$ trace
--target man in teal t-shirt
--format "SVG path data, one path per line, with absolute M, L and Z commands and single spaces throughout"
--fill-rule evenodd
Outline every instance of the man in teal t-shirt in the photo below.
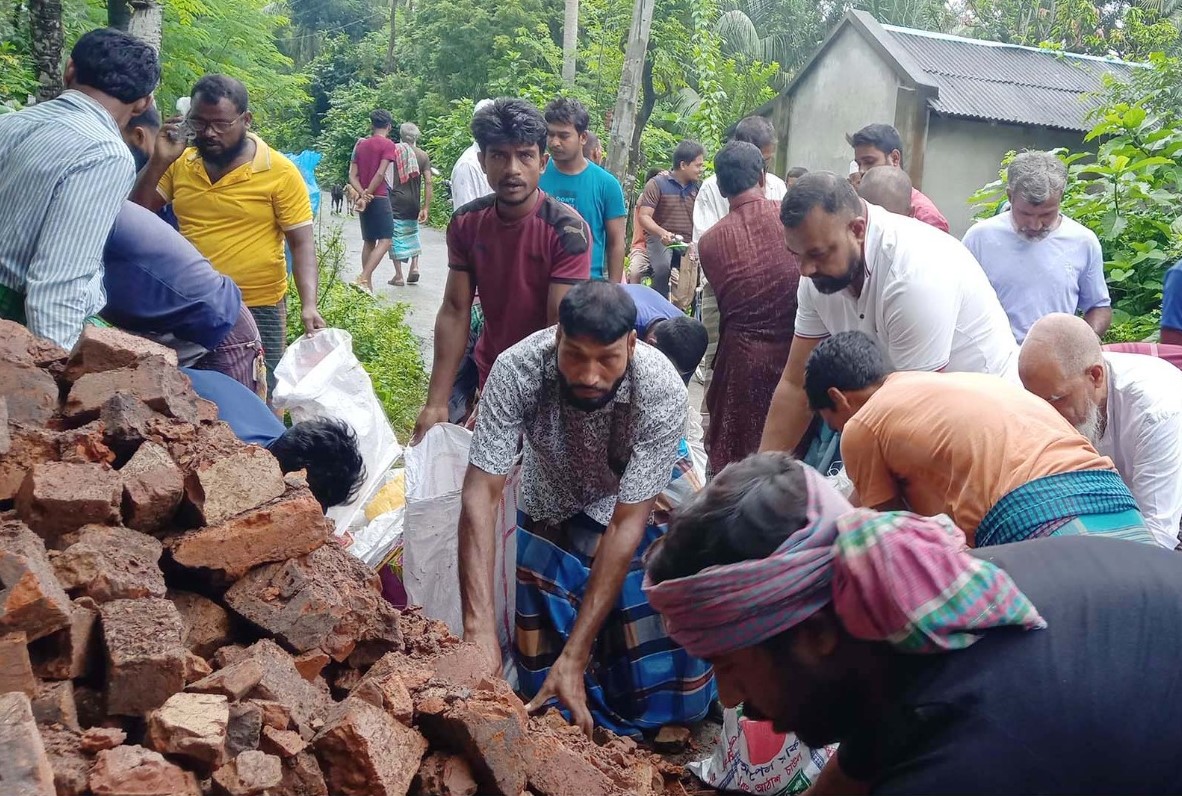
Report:
M 623 264 L 626 242 L 626 207 L 621 186 L 611 174 L 585 158 L 583 150 L 589 124 L 589 114 L 577 100 L 559 97 L 546 106 L 545 115 L 548 131 L 548 148 L 551 159 L 538 185 L 546 193 L 575 209 L 588 224 L 592 238 L 591 278 L 619 283 L 623 281 Z

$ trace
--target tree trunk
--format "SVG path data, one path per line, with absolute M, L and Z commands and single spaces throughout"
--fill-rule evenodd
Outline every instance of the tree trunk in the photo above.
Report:
M 391 0 L 390 5 L 389 36 L 385 67 L 387 73 L 393 72 L 395 68 L 396 23 L 396 12 L 398 4 L 398 0 Z
M 614 111 L 610 136 L 607 167 L 623 184 L 629 169 L 630 147 L 636 129 L 638 96 L 640 92 L 654 7 L 654 0 L 634 0 L 633 14 L 621 77 L 620 86 Z
M 131 15 L 131 10 L 127 0 L 108 0 L 107 9 L 108 26 L 123 31 L 127 31 Z
M 31 53 L 39 81 L 37 100 L 44 101 L 54 98 L 63 91 L 62 74 L 63 50 L 62 0 L 29 0 L 28 5 L 30 31 Z
M 638 168 L 640 163 L 642 133 L 648 122 L 655 107 L 657 98 L 653 80 L 653 62 L 651 54 L 646 54 L 642 76 L 642 85 L 643 95 L 634 129 L 630 150 L 630 162 L 637 164 Z
M 565 0 L 564 7 L 563 52 L 562 78 L 565 83 L 570 84 L 574 82 L 576 71 L 579 11 L 579 0 Z
M 162 40 L 162 6 L 155 0 L 131 0 L 132 12 L 128 25 L 128 32 L 146 43 L 159 53 Z

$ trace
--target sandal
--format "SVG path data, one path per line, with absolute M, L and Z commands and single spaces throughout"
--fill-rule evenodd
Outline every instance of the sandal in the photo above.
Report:
M 389 280 L 388 284 L 393 286 L 400 287 L 405 285 L 405 282 L 397 276 Z
M 362 281 L 359 279 L 350 283 L 350 286 L 368 295 L 373 295 L 373 289 L 371 284 Z
M 408 275 L 407 280 L 407 284 L 416 284 L 419 280 L 420 275 L 418 271 L 412 272 Z

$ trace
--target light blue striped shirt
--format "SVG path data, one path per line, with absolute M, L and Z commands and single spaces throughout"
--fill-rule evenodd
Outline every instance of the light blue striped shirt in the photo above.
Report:
M 101 309 L 105 302 L 102 280 L 102 254 L 115 220 L 135 181 L 134 161 L 112 116 L 98 103 L 81 92 L 68 90 L 57 98 L 0 118 L 0 284 L 25 295 L 25 310 L 29 330 L 69 350 L 80 335 L 85 318 Z

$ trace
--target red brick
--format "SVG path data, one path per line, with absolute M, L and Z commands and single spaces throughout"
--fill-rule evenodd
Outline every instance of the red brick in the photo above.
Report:
M 328 655 L 318 650 L 314 650 L 295 657 L 294 662 L 297 669 L 306 681 L 314 681 L 328 664 L 330 660 Z
M 408 690 L 397 673 L 387 672 L 365 677 L 359 685 L 353 690 L 351 695 L 364 700 L 382 709 L 401 722 L 410 726 L 414 716 L 414 704 Z
M 208 771 L 222 764 L 226 758 L 226 742 L 230 713 L 228 700 L 224 696 L 207 694 L 176 693 L 161 706 L 147 715 L 146 746 L 164 754 L 183 758 L 203 770 Z
M 121 728 L 97 727 L 85 730 L 81 735 L 79 742 L 79 747 L 84 753 L 95 754 L 100 751 L 114 748 L 126 742 L 127 734 Z
M 252 653 L 248 651 L 248 648 L 238 644 L 230 643 L 219 648 L 212 657 L 212 662 L 215 668 L 223 668 L 246 659 L 252 657 Z
M 503 794 L 520 794 L 526 783 L 528 770 L 533 760 L 534 752 L 526 727 L 527 717 L 524 706 L 503 681 L 499 681 L 502 687 L 496 691 L 484 690 L 472 692 L 469 698 L 453 700 L 441 717 L 422 716 L 421 727 L 434 744 L 462 751 L 469 762 L 478 781 L 484 787 Z
M 104 405 L 112 396 L 121 391 L 133 393 L 151 408 L 167 416 L 191 423 L 198 421 L 196 397 L 187 378 L 175 366 L 160 358 L 149 358 L 135 367 L 83 375 L 73 384 L 63 409 L 63 415 L 74 424 L 86 423 L 99 418 Z
M 56 461 L 59 457 L 59 447 L 56 433 L 42 428 L 13 426 L 6 427 L 10 442 L 9 450 L 0 457 L 0 500 L 11 500 L 16 496 L 29 470 L 38 465 L 48 462 Z
M 236 701 L 240 699 L 258 685 L 264 674 L 262 665 L 256 659 L 247 659 L 212 673 L 207 677 L 188 686 L 186 690 L 194 693 L 219 694 Z
M 4 455 L 8 454 L 12 446 L 11 433 L 9 427 L 7 405 L 7 399 L 0 395 L 0 455 Z
M 329 790 L 336 796 L 405 796 L 418 770 L 428 742 L 416 731 L 398 722 L 381 709 L 359 699 L 350 698 L 339 704 L 327 718 L 324 727 L 313 741 L 313 747 L 322 767 Z
M 162 553 L 162 545 L 158 540 L 137 531 L 119 527 L 86 526 L 78 533 L 78 541 L 59 553 L 52 554 L 51 559 L 57 579 L 71 595 L 89 597 L 99 604 L 117 599 L 135 599 L 147 597 L 163 597 L 166 592 L 164 577 L 157 564 Z
M 286 706 L 274 701 L 259 699 L 250 699 L 249 704 L 256 706 L 262 711 L 261 721 L 263 726 L 279 730 L 288 730 L 292 725 L 292 717 L 291 710 Z
M 264 673 L 263 678 L 250 694 L 252 698 L 276 702 L 288 708 L 297 725 L 309 728 L 315 723 L 324 719 L 332 704 L 327 688 L 322 681 L 311 683 L 303 679 L 289 654 L 268 638 L 254 644 L 245 651 L 247 655 L 257 660 L 263 665 Z
M 64 431 L 57 434 L 60 461 L 68 463 L 77 464 L 91 463 L 112 464 L 117 457 L 105 443 L 105 429 L 100 421 L 94 421 L 78 428 Z
M 216 524 L 172 537 L 168 541 L 173 559 L 184 567 L 220 570 L 234 580 L 261 564 L 283 561 L 311 552 L 331 537 L 331 529 L 319 505 L 309 491 L 292 491 L 260 507 L 249 507 L 244 513 Z M 278 471 L 278 464 L 270 454 L 260 449 L 253 457 Z M 268 473 L 263 473 L 262 481 L 270 477 Z M 280 476 L 279 488 L 282 493 L 283 482 Z
M 92 762 L 83 751 L 80 735 L 76 731 L 60 725 L 47 725 L 41 722 L 39 728 L 53 774 L 57 796 L 82 796 L 88 793 L 88 780 Z
M 27 644 L 27 638 L 24 632 L 18 631 L 0 635 L 0 693 L 21 692 L 30 697 L 35 695 L 37 684 L 34 675 Z
M 168 419 L 148 406 L 134 394 L 128 391 L 118 391 L 108 398 L 101 407 L 99 417 L 104 429 L 104 440 L 107 445 L 127 456 L 133 454 L 139 445 L 155 436 L 162 423 L 166 423 Z
M 102 464 L 56 463 L 40 464 L 29 471 L 16 498 L 16 509 L 19 517 L 52 545 L 58 537 L 90 524 L 111 525 L 119 523 L 123 485 L 119 473 Z
M 323 775 L 315 758 L 311 751 L 304 751 L 282 762 L 282 779 L 280 784 L 274 791 L 274 796 L 330 796 Z
M 255 509 L 284 494 L 285 485 L 278 461 L 266 450 L 257 446 L 239 444 L 230 454 L 217 448 L 203 453 L 199 452 L 184 462 L 186 500 L 196 511 L 202 525 L 215 525 L 242 513 Z
M 263 725 L 262 720 L 263 714 L 261 709 L 256 705 L 249 702 L 231 704 L 226 744 L 227 758 L 233 758 L 242 752 L 258 749 L 260 742 Z
M 120 471 L 123 482 L 122 512 L 125 524 L 139 531 L 150 532 L 157 531 L 172 521 L 184 493 L 184 477 L 166 449 L 152 441 L 145 441 L 139 448 L 133 457 Z
M 72 681 L 39 682 L 32 700 L 32 705 L 36 721 L 40 724 L 57 724 L 78 732 L 81 732 L 74 696 L 74 689 Z
M 684 751 L 689 744 L 692 736 L 692 731 L 688 728 L 681 726 L 669 725 L 661 728 L 653 740 L 653 748 L 659 752 L 674 754 Z
M 167 596 L 177 608 L 183 621 L 185 645 L 190 651 L 204 658 L 210 658 L 222 647 L 230 643 L 231 637 L 231 620 L 226 610 L 216 603 L 200 595 L 187 592 L 169 592 Z
M 209 663 L 204 659 L 187 650 L 185 652 L 185 680 L 186 686 L 196 683 L 212 675 L 213 670 Z
M 585 757 L 565 745 L 556 737 L 547 733 L 533 733 L 531 739 L 534 746 L 534 757 L 529 766 L 528 779 L 530 788 L 540 796 L 612 796 L 620 792 L 608 776 L 598 769 Z
M 260 744 L 260 750 L 283 759 L 292 758 L 309 746 L 298 733 L 286 730 L 278 730 L 268 726 L 263 726 L 261 731 Z
M 89 784 L 94 796 L 201 796 L 195 775 L 169 762 L 160 754 L 140 746 L 121 746 L 114 749 L 99 752 L 90 776 Z
M 172 695 L 182 690 L 185 684 L 185 649 L 182 642 L 183 628 L 180 616 L 173 604 L 165 599 L 148 598 L 137 600 L 116 600 L 100 606 L 101 623 L 107 655 L 107 707 L 110 714 L 137 716 L 162 705 Z
M 23 631 L 30 642 L 41 638 L 69 625 L 72 608 L 68 598 L 53 573 L 43 542 L 20 521 L 0 522 L 0 622 L 0 632 Z
M 88 596 L 74 600 L 69 623 L 66 627 L 34 642 L 30 647 L 34 671 L 37 676 L 47 679 L 72 679 L 84 677 L 89 673 L 97 656 L 98 636 L 98 613 L 96 604 Z
M 0 759 L 3 763 L 3 782 L 5 796 L 55 796 L 54 777 L 41 736 L 37 729 L 29 699 L 24 693 L 12 692 L 0 695 Z
M 297 653 L 319 648 L 337 661 L 344 661 L 357 648 L 373 661 L 388 651 L 401 648 L 397 610 L 382 598 L 376 573 L 335 544 L 326 544 L 306 556 L 257 568 L 235 583 L 225 594 L 226 605 L 242 617 L 264 629 Z
M 278 757 L 258 751 L 247 751 L 240 754 L 213 774 L 213 793 L 222 796 L 257 796 L 279 785 L 282 779 L 282 766 Z
M 29 331 L 27 327 L 12 321 L 0 320 L 0 359 L 28 362 L 39 367 L 46 367 L 52 363 L 65 360 L 69 353 L 47 339 L 38 337 Z
M 145 338 L 111 327 L 86 326 L 69 355 L 63 375 L 68 382 L 73 383 L 86 374 L 101 373 L 135 365 L 151 357 L 162 358 L 173 366 L 178 365 L 175 351 Z
M 424 759 L 418 774 L 418 793 L 436 796 L 474 796 L 478 791 L 478 787 L 470 768 L 466 761 L 460 756 L 437 752 Z
M 46 426 L 58 408 L 59 388 L 52 376 L 31 363 L 13 361 L 0 358 L 0 395 L 6 399 L 8 423 L 30 426 Z

